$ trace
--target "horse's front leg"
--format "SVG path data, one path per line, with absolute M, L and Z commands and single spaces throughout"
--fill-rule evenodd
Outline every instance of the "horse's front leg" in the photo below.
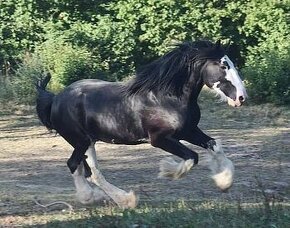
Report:
M 163 134 L 151 133 L 150 136 L 151 145 L 158 148 L 162 149 L 179 157 L 183 159 L 179 164 L 171 158 L 162 159 L 160 163 L 160 168 L 159 177 L 167 177 L 173 179 L 178 179 L 182 177 L 189 172 L 193 165 L 198 163 L 198 154 L 185 146 L 176 139 L 168 135 Z
M 212 178 L 217 186 L 223 191 L 227 190 L 232 186 L 234 174 L 234 166 L 232 162 L 225 156 L 220 140 L 216 140 L 210 137 L 203 133 L 200 129 L 196 127 L 196 128 L 184 135 L 183 139 L 195 145 L 201 146 L 209 151 L 210 158 L 209 167 L 212 172 Z

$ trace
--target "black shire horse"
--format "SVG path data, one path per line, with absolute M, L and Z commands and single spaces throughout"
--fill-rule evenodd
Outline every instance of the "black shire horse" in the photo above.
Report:
M 137 71 L 135 78 L 127 82 L 110 82 L 92 79 L 77 81 L 69 86 L 56 96 L 45 89 L 50 79 L 50 75 L 37 84 L 38 95 L 37 102 L 37 112 L 41 121 L 47 128 L 56 130 L 74 149 L 72 154 L 67 163 L 74 179 L 78 199 L 83 203 L 91 203 L 106 199 L 112 200 L 122 208 L 135 207 L 137 203 L 135 195 L 132 191 L 126 192 L 107 182 L 98 168 L 94 144 L 98 141 L 119 144 L 135 145 L 146 142 L 150 142 L 152 146 L 162 149 L 183 159 L 179 164 L 171 158 L 165 159 L 160 162 L 160 177 L 168 177 L 174 179 L 184 176 L 192 167 L 198 163 L 198 154 L 182 144 L 179 140 L 184 140 L 192 144 L 197 145 L 208 150 L 212 159 L 210 167 L 216 184 L 223 192 L 232 186 L 234 167 L 231 161 L 226 158 L 219 142 L 203 133 L 197 126 L 200 119 L 200 111 L 197 101 L 201 89 L 205 85 L 214 90 L 224 98 L 233 107 L 241 106 L 246 97 L 246 92 L 238 73 L 219 41 L 215 43 L 208 41 L 202 40 L 193 42 L 186 42 L 178 45 L 171 51 Z

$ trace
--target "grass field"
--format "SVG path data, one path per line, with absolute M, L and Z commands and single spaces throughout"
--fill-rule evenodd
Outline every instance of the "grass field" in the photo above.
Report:
M 0 111 L 0 227 L 17 227 L 22 226 L 33 227 L 290 227 L 290 107 L 277 107 L 268 104 L 256 106 L 250 105 L 237 109 L 230 108 L 223 104 L 219 104 L 206 94 L 201 98 L 202 118 L 200 127 L 211 136 L 221 139 L 223 143 L 226 155 L 234 162 L 236 170 L 234 185 L 228 193 L 222 193 L 218 191 L 210 179 L 207 164 L 207 152 L 199 148 L 186 144 L 200 154 L 200 163 L 183 179 L 176 181 L 158 179 L 158 162 L 169 154 L 148 145 L 128 146 L 99 143 L 97 147 L 101 167 L 104 174 L 110 182 L 126 190 L 133 189 L 139 197 L 139 204 L 136 209 L 128 210 L 117 209 L 113 204 L 103 205 L 83 206 L 75 201 L 72 179 L 66 166 L 66 161 L 73 149 L 60 137 L 50 133 L 40 125 L 31 107 L 15 107 L 11 109 L 4 105 Z M 73 211 L 69 210 L 66 205 L 57 205 L 46 208 L 37 205 L 34 200 L 36 196 L 42 204 L 48 204 L 55 201 L 62 200 L 72 205 Z
M 110 206 L 94 208 L 84 208 L 71 212 L 63 211 L 41 212 L 31 215 L 6 217 L 4 221 L 6 225 L 20 223 L 24 226 L 47 227 L 254 227 L 289 227 L 290 221 L 290 205 L 282 203 L 264 202 L 264 204 L 242 204 L 239 202 L 232 203 L 210 202 L 205 201 L 201 202 L 188 202 L 180 201 L 178 202 L 154 205 L 150 203 L 141 205 L 136 209 L 128 210 L 121 210 Z

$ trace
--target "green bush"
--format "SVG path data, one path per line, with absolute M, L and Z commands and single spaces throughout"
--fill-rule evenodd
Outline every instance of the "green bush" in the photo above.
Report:
M 22 61 L 23 54 L 27 51 L 32 51 L 37 43 L 42 41 L 44 32 L 43 27 L 44 23 L 38 12 L 36 8 L 36 2 L 39 0 L 7 0 L 3 1 L 0 1 L 0 48 L 0 66 L 7 61 L 9 61 L 13 67 L 17 67 L 17 64 Z
M 171 45 L 181 41 L 201 38 L 220 39 L 224 42 L 230 42 L 229 55 L 240 68 L 244 68 L 243 72 L 248 82 L 250 94 L 257 102 L 268 101 L 282 103 L 288 102 L 289 96 L 287 85 L 289 52 L 283 50 L 289 50 L 290 8 L 289 1 L 257 0 L 219 0 L 203 1 L 179 0 L 181 1 L 165 0 L 156 1 L 150 0 L 119 0 L 101 1 L 89 0 L 84 1 L 76 0 L 53 1 L 25 0 L 8 0 L 0 2 L 0 20 L 4 23 L 0 24 L 0 65 L 9 61 L 14 69 L 18 68 L 17 62 L 22 62 L 23 53 L 28 52 L 33 53 L 41 59 L 44 68 L 53 74 L 52 88 L 58 90 L 76 80 L 84 78 L 99 78 L 109 80 L 121 80 L 134 74 L 135 69 L 151 61 L 155 58 L 165 53 Z M 270 69 L 269 64 L 276 67 Z
M 14 100 L 18 103 L 31 104 L 33 104 L 35 101 L 36 92 L 35 88 L 35 84 L 37 80 L 41 78 L 43 73 L 45 70 L 43 64 L 39 58 L 35 55 L 31 55 L 27 53 L 23 58 L 23 62 L 19 65 L 17 70 L 12 78 L 10 82 Z
M 82 47 L 74 46 L 70 43 L 65 41 L 62 37 L 51 39 L 46 41 L 36 48 L 35 54 L 42 60 L 44 66 L 52 75 L 52 89 L 57 90 L 61 89 L 61 88 L 70 84 L 75 81 L 85 78 L 95 78 L 98 74 L 98 70 L 96 65 L 94 62 L 94 56 L 89 51 Z
M 9 101 L 13 100 L 14 96 L 10 78 L 4 77 L 6 78 L 1 78 L 0 76 L 0 103 L 7 103 Z
M 252 58 L 249 58 L 244 69 L 243 70 L 245 75 L 247 75 L 247 82 L 249 94 L 251 99 L 257 103 L 261 103 L 270 102 L 278 104 L 290 104 L 290 46 L 283 53 L 276 50 L 272 50 L 268 52 L 262 49 L 263 51 L 255 49 L 257 50 L 252 51 L 256 54 L 253 54 Z
M 247 12 L 249 13 L 245 19 L 245 23 L 243 27 L 243 33 L 248 37 L 244 40 L 250 45 L 247 48 L 247 54 L 245 58 L 245 64 L 243 71 L 247 81 L 250 98 L 257 103 L 272 102 L 278 104 L 283 104 L 290 103 L 290 35 L 289 31 L 290 29 L 289 16 L 289 9 L 287 9 L 286 4 L 279 3 L 274 1 L 262 1 L 258 1 L 249 3 Z

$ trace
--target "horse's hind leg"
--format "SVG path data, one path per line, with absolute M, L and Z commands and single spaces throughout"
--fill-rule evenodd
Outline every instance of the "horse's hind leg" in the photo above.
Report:
M 92 173 L 91 179 L 93 183 L 100 187 L 119 207 L 124 208 L 132 208 L 136 207 L 137 203 L 137 199 L 136 196 L 133 191 L 127 192 L 111 184 L 107 181 L 99 170 L 97 161 L 96 152 L 94 146 L 94 144 L 91 144 L 88 149 L 86 153 L 87 157 L 88 155 L 87 161 Z
M 60 135 L 61 135 L 75 148 L 70 158 L 68 159 L 67 164 L 72 174 L 77 192 L 76 196 L 79 201 L 84 204 L 89 204 L 97 202 L 101 200 L 107 199 L 108 200 L 109 198 L 103 191 L 96 186 L 93 188 L 91 187 L 85 177 L 85 175 L 90 175 L 91 173 L 89 168 L 85 160 L 86 156 L 85 154 L 91 143 L 90 139 L 79 129 L 75 128 L 76 129 L 70 129 L 66 131 L 68 132 L 63 132 L 59 131 Z
M 84 166 L 82 161 L 80 164 L 72 175 L 74 180 L 74 182 L 76 189 L 76 196 L 79 201 L 83 204 L 90 204 L 106 200 L 109 200 L 109 197 L 100 189 L 95 188 L 93 189 L 89 184 L 84 175 Z

